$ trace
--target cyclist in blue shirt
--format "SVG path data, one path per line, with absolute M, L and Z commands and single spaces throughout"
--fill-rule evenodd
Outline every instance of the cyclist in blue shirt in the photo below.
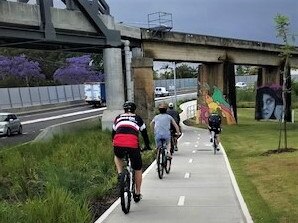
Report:
M 174 119 L 168 114 L 167 113 L 167 104 L 165 103 L 161 103 L 158 108 L 160 113 L 154 117 L 150 124 L 151 127 L 154 126 L 154 132 L 157 149 L 161 144 L 161 139 L 165 139 L 167 147 L 167 150 L 170 151 L 170 145 L 171 133 L 170 128 L 171 130 L 171 124 L 173 125 L 175 129 L 177 134 L 180 135 L 180 132 L 179 127 L 176 123 Z M 170 152 L 169 155 L 170 159 L 171 157 Z

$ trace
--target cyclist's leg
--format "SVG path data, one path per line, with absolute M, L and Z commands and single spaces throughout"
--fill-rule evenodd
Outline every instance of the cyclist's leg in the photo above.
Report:
M 115 156 L 114 157 L 114 161 L 118 174 L 120 174 L 123 170 L 123 159 L 125 155 L 125 150 L 124 148 L 114 147 L 114 152 Z
M 172 158 L 172 156 L 170 152 L 171 148 L 171 138 L 169 137 L 170 138 L 165 138 L 166 142 L 167 152 L 168 150 L 167 156 L 171 158 Z
M 141 194 L 142 175 L 142 160 L 140 152 L 140 149 L 131 149 L 130 154 L 131 163 L 132 167 L 135 171 L 135 193 L 137 196 Z M 136 199 L 135 200 L 136 202 Z
M 218 151 L 219 149 L 220 138 L 219 135 L 221 134 L 217 133 L 216 134 L 217 148 Z

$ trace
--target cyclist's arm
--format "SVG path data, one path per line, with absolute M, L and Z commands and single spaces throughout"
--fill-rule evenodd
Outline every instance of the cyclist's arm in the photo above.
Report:
M 174 119 L 172 117 L 171 122 L 174 127 L 175 127 L 176 131 L 176 132 L 179 136 L 180 133 L 180 131 L 179 127 Z
M 147 131 L 146 129 L 145 129 L 141 131 L 142 136 L 144 140 L 144 143 L 146 148 L 150 148 L 150 143 Z

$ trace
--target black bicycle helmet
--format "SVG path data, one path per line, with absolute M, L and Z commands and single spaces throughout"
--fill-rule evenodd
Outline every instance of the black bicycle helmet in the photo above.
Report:
M 123 108 L 125 111 L 126 112 L 135 112 L 136 108 L 136 104 L 134 102 L 130 101 L 126 101 L 123 106 Z

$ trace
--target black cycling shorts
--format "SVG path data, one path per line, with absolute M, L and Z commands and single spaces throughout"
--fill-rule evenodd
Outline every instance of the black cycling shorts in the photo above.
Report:
M 114 147 L 114 152 L 115 156 L 122 159 L 124 158 L 126 153 L 128 153 L 131 160 L 131 164 L 133 169 L 136 170 L 141 170 L 142 168 L 142 160 L 141 156 L 140 149 L 130 148 Z
M 217 127 L 209 127 L 209 130 L 210 132 L 213 131 L 216 133 L 214 134 L 220 134 L 221 130 L 221 128 Z

